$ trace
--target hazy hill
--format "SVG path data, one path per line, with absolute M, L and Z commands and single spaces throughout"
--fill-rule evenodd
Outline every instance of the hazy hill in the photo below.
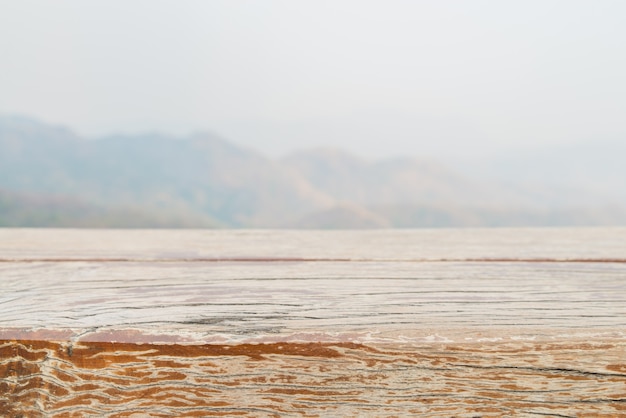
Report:
M 579 167 L 579 176 L 574 176 L 575 164 L 565 165 L 562 177 L 551 164 L 558 168 L 558 162 L 539 154 L 536 160 L 526 160 L 527 156 L 511 157 L 507 164 L 499 161 L 482 165 L 475 163 L 451 169 L 435 162 L 408 158 L 373 162 L 366 162 L 340 150 L 319 149 L 299 152 L 284 159 L 283 163 L 295 173 L 304 177 L 315 186 L 338 200 L 352 203 L 309 215 L 295 226 L 305 227 L 385 227 L 538 226 L 577 225 L 626 225 L 626 210 L 594 187 L 594 181 L 582 182 L 581 177 L 591 178 L 599 173 L 585 173 L 585 169 Z M 541 183 L 541 174 L 549 177 L 551 181 Z M 461 170 L 484 175 L 463 175 Z M 594 165 L 590 164 L 583 168 L 592 172 Z M 624 181 L 619 177 L 612 182 Z M 498 171 L 497 164 L 504 164 Z
M 146 208 L 138 207 L 121 207 L 91 204 L 72 197 L 40 194 L 11 192 L 0 190 L 0 227 L 78 227 L 101 228 L 179 228 L 204 227 L 211 228 L 218 227 L 219 223 L 207 216 L 199 214 L 190 215 L 189 213 L 182 214 L 171 211 L 152 211 Z
M 370 162 L 359 159 L 340 150 L 325 149 L 298 152 L 283 159 L 283 164 L 291 169 L 294 174 L 302 176 L 318 189 L 340 201 L 347 201 L 368 207 L 392 205 L 427 205 L 450 204 L 486 207 L 492 205 L 528 203 L 523 195 L 514 195 L 504 188 L 495 186 L 486 181 L 477 181 L 435 161 L 410 158 L 400 158 Z
M 304 229 L 314 229 L 318 228 L 323 229 L 361 229 L 384 228 L 390 228 L 394 226 L 390 220 L 383 214 L 378 214 L 358 205 L 347 203 L 343 203 L 328 209 L 312 213 L 302 218 L 296 222 L 286 225 L 291 228 Z
M 511 206 L 493 207 L 481 207 L 451 205 L 428 205 L 414 206 L 408 205 L 386 206 L 371 208 L 371 212 L 389 221 L 392 227 L 402 228 L 419 227 L 506 227 L 539 226 L 599 226 L 626 225 L 626 210 L 622 207 L 613 205 L 552 208 L 522 207 Z
M 77 196 L 89 203 L 112 205 L 132 205 L 188 215 L 194 217 L 199 213 L 211 216 L 226 225 L 241 226 L 273 226 L 286 221 L 293 221 L 313 210 L 322 209 L 332 204 L 332 199 L 318 192 L 302 179 L 287 174 L 281 166 L 251 151 L 242 149 L 213 135 L 201 134 L 182 139 L 173 138 L 161 135 L 148 135 L 133 137 L 119 135 L 97 140 L 86 140 L 65 129 L 46 125 L 25 118 L 2 118 L 0 124 L 0 187 L 16 191 Z
M 548 154 L 512 157 L 502 168 L 497 165 L 506 159 L 447 167 L 435 161 L 407 158 L 379 161 L 365 161 L 338 150 L 301 151 L 277 162 L 208 133 L 180 138 L 156 134 L 132 136 L 116 135 L 89 141 L 67 129 L 20 117 L 0 117 L 0 226 L 244 227 L 346 228 L 560 225 L 626 225 L 626 187 L 622 187 L 626 177 L 615 148 L 612 159 L 575 159 L 562 165 L 562 173 L 553 168 L 560 163 Z M 596 170 L 595 166 L 604 164 L 606 170 Z M 596 185 L 602 178 L 602 188 Z
M 306 183 L 286 174 L 283 168 L 251 151 L 241 149 L 211 134 L 199 134 L 183 139 L 177 139 L 160 136 L 127 137 L 119 136 L 101 139 L 90 144 L 92 165 L 87 175 L 90 184 L 98 184 L 100 192 L 107 196 L 141 202 L 160 207 L 183 204 L 211 215 L 230 225 L 239 226 L 277 225 L 277 220 L 294 219 L 312 210 L 325 207 L 331 203 L 327 197 L 317 192 Z

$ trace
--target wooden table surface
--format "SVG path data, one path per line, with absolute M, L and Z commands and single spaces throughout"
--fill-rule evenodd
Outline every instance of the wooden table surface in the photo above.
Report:
M 586 416 L 626 416 L 626 228 L 547 228 L 350 231 L 273 231 L 0 229 L 0 411 L 8 417 L 157 416 Z

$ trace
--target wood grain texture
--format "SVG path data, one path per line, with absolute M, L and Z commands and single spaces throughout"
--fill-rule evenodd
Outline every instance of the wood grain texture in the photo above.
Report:
M 9 417 L 156 416 L 594 416 L 626 417 L 626 229 L 481 230 L 310 232 L 282 231 L 112 231 L 0 230 L 0 415 Z
M 495 416 L 527 415 L 615 417 L 626 413 L 626 366 L 623 362 L 626 346 L 623 342 L 589 342 L 514 343 L 433 344 L 374 347 L 352 343 L 290 343 L 219 345 L 159 345 L 116 343 L 78 343 L 70 350 L 67 345 L 48 342 L 14 342 L 1 343 L 2 356 L 12 360 L 2 364 L 3 379 L 0 388 L 5 395 L 0 405 L 11 416 L 101 416 L 202 416 L 220 415 L 265 416 Z

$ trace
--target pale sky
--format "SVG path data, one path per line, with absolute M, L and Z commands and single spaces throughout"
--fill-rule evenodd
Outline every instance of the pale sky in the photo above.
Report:
M 0 0 L 0 113 L 29 115 L 52 123 L 66 125 L 86 136 L 157 131 L 181 135 L 197 131 L 213 131 L 239 144 L 275 157 L 297 149 L 324 146 L 341 147 L 367 157 L 408 155 L 478 155 L 496 150 L 626 137 L 626 1 L 620 0 L 491 0 L 379 0 L 241 1 L 225 0 Z

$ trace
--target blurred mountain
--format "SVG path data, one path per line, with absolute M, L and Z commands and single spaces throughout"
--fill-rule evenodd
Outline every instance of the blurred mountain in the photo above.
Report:
M 304 180 L 289 175 L 286 169 L 254 152 L 242 149 L 212 134 L 200 134 L 181 139 L 158 135 L 128 136 L 118 135 L 96 140 L 86 140 L 63 128 L 53 127 L 25 118 L 2 118 L 0 124 L 0 187 L 9 190 L 52 195 L 76 196 L 88 203 L 102 205 L 120 205 L 150 208 L 152 212 L 176 212 L 194 218 L 199 213 L 207 215 L 228 226 L 277 226 L 288 221 L 294 221 L 312 210 L 322 209 L 332 204 L 332 199 L 317 191 Z
M 78 227 L 101 228 L 193 228 L 202 227 L 211 228 L 218 227 L 219 223 L 209 217 L 200 214 L 194 215 L 163 211 L 153 212 L 146 208 L 128 207 L 120 207 L 90 204 L 75 198 L 56 195 L 44 195 L 40 194 L 11 192 L 0 190 L 0 227 Z
M 394 228 L 405 228 L 468 227 L 514 227 L 535 226 L 539 227 L 558 226 L 603 226 L 626 225 L 626 210 L 621 206 L 607 205 L 558 208 L 515 207 L 515 206 L 488 207 L 459 206 L 453 205 L 391 206 L 371 208 L 372 212 L 388 220 Z
M 524 195 L 513 195 L 507 188 L 495 186 L 486 181 L 476 181 L 470 176 L 465 176 L 435 161 L 410 158 L 400 158 L 371 162 L 364 161 L 340 150 L 328 149 L 318 149 L 296 153 L 281 160 L 295 175 L 302 176 L 315 187 L 337 200 L 353 202 L 367 207 L 389 205 L 419 205 L 450 204 L 476 206 L 500 205 L 504 202 L 511 204 L 529 204 Z
M 291 228 L 300 229 L 359 229 L 390 228 L 393 226 L 389 219 L 382 215 L 373 212 L 361 206 L 348 203 L 342 203 L 328 209 L 312 213 L 291 224 L 285 225 Z
M 381 161 L 365 161 L 339 150 L 322 149 L 299 152 L 276 162 L 250 150 L 244 149 L 213 134 L 206 133 L 180 138 L 157 134 L 114 135 L 96 140 L 87 140 L 64 128 L 21 117 L 0 117 L 0 226 L 183 227 L 385 228 L 390 227 L 588 225 L 626 225 L 626 187 L 622 187 L 626 178 L 622 165 L 618 164 L 621 148 L 611 150 L 613 161 L 594 156 L 581 165 L 573 150 L 566 152 L 572 162 L 559 161 L 563 153 L 520 155 L 500 160 L 447 167 L 435 161 L 404 158 Z M 589 157 L 591 151 L 583 148 L 579 157 Z M 596 169 L 599 164 L 607 170 Z

